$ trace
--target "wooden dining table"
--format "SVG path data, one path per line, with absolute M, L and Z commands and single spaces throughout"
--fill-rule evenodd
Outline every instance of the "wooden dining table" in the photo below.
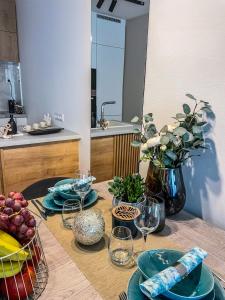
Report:
M 122 291 L 126 291 L 129 278 L 136 269 L 136 265 L 132 264 L 127 267 L 118 267 L 111 262 L 108 252 L 108 242 L 112 227 L 112 218 L 111 214 L 112 206 L 112 195 L 108 193 L 107 181 L 93 185 L 93 187 L 98 193 L 99 197 L 95 206 L 101 210 L 105 220 L 105 236 L 98 244 L 91 246 L 81 246 L 76 242 L 72 231 L 63 227 L 61 214 L 56 214 L 43 221 L 40 227 L 40 235 L 45 253 L 50 272 L 47 286 L 40 299 L 45 300 L 77 299 L 82 300 L 98 300 L 102 299 L 109 300 L 119 299 L 118 296 Z M 208 256 L 205 261 L 208 266 L 222 277 L 225 277 L 225 231 L 214 226 L 184 211 L 167 219 L 165 228 L 162 232 L 150 235 L 147 240 L 146 249 L 169 248 L 181 250 L 185 251 L 193 247 L 198 246 L 204 249 L 208 252 Z M 134 239 L 134 250 L 139 252 L 143 245 L 143 241 L 140 239 Z

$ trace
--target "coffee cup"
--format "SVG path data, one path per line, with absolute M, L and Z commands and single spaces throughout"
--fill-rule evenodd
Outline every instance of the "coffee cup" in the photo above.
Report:
M 42 121 L 40 123 L 40 127 L 43 128 L 47 127 L 46 126 L 46 122 Z
M 28 132 L 32 130 L 32 126 L 30 125 L 25 125 L 23 128 L 24 131 Z
M 33 129 L 37 130 L 38 128 L 39 130 L 39 124 L 37 123 L 33 123 Z

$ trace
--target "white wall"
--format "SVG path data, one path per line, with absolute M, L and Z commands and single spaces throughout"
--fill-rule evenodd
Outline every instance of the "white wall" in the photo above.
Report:
M 54 114 L 54 112 L 63 113 L 65 116 L 65 123 L 56 122 L 56 124 L 63 127 L 77 132 L 82 136 L 81 145 L 81 167 L 89 167 L 90 161 L 90 62 L 91 52 L 90 48 L 91 14 L 91 2 L 87 0 L 80 1 L 68 0 L 17 0 L 17 5 L 19 45 L 24 103 L 28 117 L 28 122 L 39 121 L 43 114 L 47 112 Z
M 147 43 L 148 33 L 148 14 L 139 17 L 127 20 L 126 25 L 126 31 L 125 54 L 124 73 L 123 96 L 123 115 L 122 120 L 129 122 L 136 115 L 140 117 L 142 116 L 143 109 L 144 87 L 145 76 L 146 60 Z
M 206 152 L 201 158 L 195 159 L 191 167 L 184 168 L 184 174 L 187 191 L 187 202 L 186 209 L 221 227 L 225 228 L 225 144 L 224 140 L 225 130 L 225 8 L 225 0 L 151 0 L 150 19 L 150 27 L 145 97 L 144 112 L 153 112 L 159 125 L 173 121 L 170 117 L 181 110 L 181 104 L 186 100 L 184 96 L 186 92 L 192 93 L 198 97 L 209 100 L 216 115 L 216 119 L 213 132 L 211 136 L 211 150 Z

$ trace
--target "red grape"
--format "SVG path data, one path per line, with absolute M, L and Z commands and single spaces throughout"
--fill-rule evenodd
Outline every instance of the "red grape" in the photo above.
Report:
M 3 209 L 3 213 L 4 213 L 10 216 L 13 212 L 13 209 L 10 207 L 6 207 Z
M 32 238 L 34 236 L 35 232 L 33 228 L 28 228 L 27 232 L 26 233 L 26 237 L 28 238 Z
M 11 233 L 15 234 L 17 230 L 17 227 L 13 224 L 11 223 L 8 227 L 10 233 Z
M 6 214 L 2 213 L 0 216 L 0 220 L 3 222 L 8 222 L 9 220 L 9 216 Z
M 13 209 L 15 212 L 19 212 L 21 209 L 21 205 L 19 201 L 15 201 Z
M 32 217 L 28 220 L 27 225 L 30 227 L 35 227 L 36 225 L 36 219 L 35 221 L 34 217 Z
M 19 229 L 19 231 L 21 234 L 25 234 L 27 232 L 28 228 L 28 226 L 26 224 L 22 224 Z
M 0 200 L 5 200 L 5 196 L 4 195 L 0 195 Z
M 23 217 L 25 221 L 29 220 L 30 216 L 30 213 L 27 209 L 23 208 L 22 208 L 20 212 L 20 215 L 23 216 Z
M 17 192 L 13 195 L 13 199 L 18 200 L 23 200 L 24 198 L 22 194 Z
M 28 201 L 24 199 L 23 199 L 20 204 L 21 204 L 22 207 L 27 207 L 28 205 Z
M 20 215 L 17 215 L 12 218 L 12 223 L 17 226 L 19 226 L 24 222 L 24 218 Z
M 12 198 L 7 198 L 5 201 L 5 206 L 9 207 L 13 207 L 15 202 Z
M 10 192 L 8 195 L 8 197 L 13 198 L 13 197 L 16 192 Z
M 0 207 L 4 207 L 5 205 L 5 200 L 0 200 Z

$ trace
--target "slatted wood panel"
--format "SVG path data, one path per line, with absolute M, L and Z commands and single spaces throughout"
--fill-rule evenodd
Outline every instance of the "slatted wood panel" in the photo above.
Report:
M 114 165 L 113 176 L 121 176 L 123 177 L 133 173 L 136 173 L 138 170 L 138 165 L 140 154 L 140 150 L 131 146 L 131 142 L 135 139 L 135 135 L 133 134 L 127 134 L 123 135 L 120 135 L 114 136 Z
M 4 193 L 7 194 L 11 191 L 21 191 L 32 184 L 40 180 L 53 177 L 72 177 L 75 170 L 79 168 L 79 141 L 67 141 L 65 142 L 51 143 L 24 147 L 4 149 L 1 150 L 1 156 L 2 172 L 4 189 Z
M 111 136 L 107 137 L 105 137 L 95 138 L 91 139 L 91 174 L 96 177 L 96 182 L 99 182 L 112 179 L 113 175 L 113 171 L 114 153 L 113 154 L 114 147 L 113 149 L 114 138 Z

